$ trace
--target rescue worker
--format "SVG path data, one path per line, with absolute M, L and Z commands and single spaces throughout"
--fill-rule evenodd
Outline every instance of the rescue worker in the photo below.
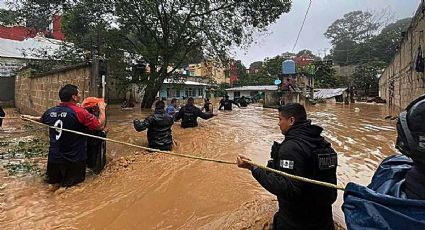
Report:
M 400 113 L 396 127 L 397 127 L 397 133 L 396 148 L 403 154 L 409 157 L 413 160 L 413 167 L 406 173 L 405 180 L 405 184 L 404 189 L 408 199 L 412 199 L 425 200 L 425 95 L 423 95 L 408 105 L 406 110 Z
M 142 121 L 135 119 L 133 122 L 135 130 L 139 132 L 143 131 L 148 128 L 147 135 L 149 147 L 161 150 L 170 151 L 172 148 L 173 141 L 172 136 L 172 132 L 171 128 L 174 122 L 173 116 L 166 113 L 165 110 L 165 104 L 162 100 L 156 102 L 154 114 L 149 116 Z
M 176 121 L 182 119 L 181 126 L 182 128 L 197 127 L 198 125 L 197 118 L 200 117 L 206 120 L 211 118 L 216 115 L 215 114 L 209 113 L 203 113 L 199 108 L 194 105 L 194 99 L 191 97 L 189 97 L 186 105 L 182 107 L 176 115 L 175 118 Z
M 209 98 L 207 98 L 204 100 L 204 104 L 202 110 L 202 111 L 213 113 L 213 106 L 211 102 L 210 104 Z
M 53 184 L 59 183 L 62 187 L 69 187 L 84 181 L 85 179 L 87 152 L 87 137 L 57 129 L 50 129 L 49 132 L 50 143 L 47 166 L 47 183 Z M 76 85 L 67 84 L 60 89 L 59 94 L 61 102 L 58 106 L 53 107 L 49 109 L 40 117 L 35 117 L 27 115 L 22 115 L 23 118 L 31 119 L 39 121 L 50 126 L 83 132 L 87 130 L 103 130 L 105 121 L 105 110 L 106 104 L 102 102 L 98 103 L 99 111 L 99 117 L 98 119 L 83 108 L 76 105 L 81 99 L 80 91 Z
M 171 101 L 170 105 L 168 105 L 166 109 L 166 113 L 172 116 L 174 116 L 176 114 L 177 110 L 177 99 L 175 98 L 174 97 Z
M 328 142 L 321 136 L 322 128 L 311 124 L 311 121 L 307 119 L 305 108 L 301 105 L 297 103 L 289 103 L 279 108 L 279 126 L 282 133 L 285 137 L 284 141 L 280 143 L 275 142 L 272 147 L 271 154 L 272 159 L 268 162 L 267 166 L 274 169 L 299 176 L 331 183 L 336 184 L 337 155 Z M 264 170 L 248 163 L 249 158 L 240 154 L 237 158 L 238 167 L 245 168 L 251 170 L 253 177 L 268 191 L 277 196 L 279 208 L 273 219 L 273 229 L 286 229 L 321 230 L 334 229 L 332 214 L 332 203 L 336 200 L 337 194 L 336 189 L 333 189 L 291 179 Z
M 245 96 L 242 96 L 239 101 L 240 107 L 247 107 L 248 106 L 248 102 L 246 100 Z
M 219 110 L 221 110 L 224 106 L 224 110 L 232 110 L 232 104 L 234 104 L 239 107 L 240 107 L 239 104 L 238 104 L 232 100 L 230 100 L 228 95 L 226 95 L 224 100 L 223 98 L 220 102 Z

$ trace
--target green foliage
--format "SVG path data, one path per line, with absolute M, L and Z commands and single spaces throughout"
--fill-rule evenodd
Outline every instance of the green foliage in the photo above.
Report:
M 378 76 L 382 73 L 383 68 L 385 68 L 385 63 L 381 62 L 369 62 L 371 63 L 360 64 L 360 65 L 356 67 L 355 71 L 352 77 L 353 79 L 353 86 L 357 89 L 365 90 L 364 91 L 366 95 L 369 95 L 369 92 L 373 90 L 377 91 L 377 90 L 379 86 L 379 80 Z
M 14 140 L 6 139 L 0 139 L 1 161 L 3 165 L 8 171 L 9 175 L 24 174 L 41 174 L 41 168 L 35 159 L 44 159 L 47 157 L 48 149 L 48 142 L 45 141 L 38 138 L 25 138 L 21 139 Z
M 214 89 L 214 96 L 217 97 L 224 97 L 227 93 L 225 89 L 230 87 L 230 85 L 226 83 L 221 83 L 221 85 L 220 83 L 216 89 Z
M 87 50 L 94 55 L 100 54 L 105 57 L 109 63 L 117 63 L 114 72 L 116 78 L 122 78 L 122 82 L 136 81 L 147 86 L 141 107 L 150 107 L 165 78 L 172 76 L 175 70 L 188 62 L 197 61 L 202 58 L 213 58 L 225 61 L 230 47 L 251 43 L 255 32 L 263 32 L 284 13 L 290 11 L 291 0 L 272 0 L 268 1 L 250 0 L 246 1 L 234 0 L 209 1 L 201 0 L 184 0 L 178 1 L 164 0 L 160 1 L 142 0 L 77 0 L 18 0 L 12 5 L 21 12 L 22 17 L 38 28 L 46 28 L 46 16 L 59 9 L 64 11 L 62 24 L 67 40 L 75 44 L 76 50 Z M 135 76 L 128 72 L 129 66 L 129 60 L 140 60 L 149 64 L 151 73 Z M 175 68 L 169 70 L 170 65 Z
M 279 74 L 283 71 L 281 71 L 282 67 L 282 62 L 287 59 L 285 58 L 284 57 L 279 55 L 272 58 L 266 58 L 264 61 L 264 63 L 260 71 L 260 74 L 269 76 L 275 78 L 273 79 L 277 79 Z
M 333 59 L 334 63 L 340 65 L 356 65 L 371 62 L 382 62 L 389 64 L 398 50 L 402 38 L 401 35 L 404 30 L 405 32 L 410 24 L 411 18 L 402 19 L 395 22 L 384 27 L 380 33 L 376 35 L 376 28 L 379 28 L 381 22 L 373 22 L 372 17 L 374 16 L 369 13 L 358 13 L 349 15 L 357 19 L 350 21 L 348 20 L 345 15 L 343 19 L 339 19 L 330 26 L 325 34 L 328 38 L 332 39 L 333 49 L 331 50 L 332 56 L 327 58 Z M 355 27 L 352 32 L 347 31 Z M 364 23 L 359 19 L 365 19 Z
M 411 22 L 412 18 L 405 18 L 397 21 L 385 27 L 378 36 L 375 37 L 370 40 L 370 44 L 373 61 L 381 61 L 387 64 L 389 64 L 393 58 L 400 48 L 400 44 L 402 40 L 402 32 L 406 32 Z
M 316 70 L 314 75 L 315 85 L 316 88 L 334 88 L 338 86 L 338 80 L 335 74 L 335 70 L 333 69 L 331 63 L 319 61 L 314 63 Z
M 373 16 L 370 12 L 355 11 L 345 14 L 342 19 L 338 19 L 329 26 L 327 30 L 324 34 L 326 38 L 330 39 L 332 44 L 335 45 L 341 42 L 346 41 L 351 41 L 357 43 L 362 42 L 366 40 L 371 38 L 375 32 L 377 32 L 380 26 L 380 22 L 374 20 Z
M 249 67 L 251 69 L 261 69 L 263 66 L 263 61 L 257 61 L 252 63 L 251 63 Z
M 45 31 L 48 27 L 50 23 L 50 17 L 56 14 L 60 14 L 61 9 L 65 9 L 75 1 L 72 0 L 6 0 L 5 2 L 9 9 L 14 10 L 13 20 L 17 23 L 22 23 L 24 22 L 26 26 L 36 29 L 38 31 Z
M 237 85 L 243 86 L 246 85 L 272 85 L 274 80 L 277 78 L 275 77 L 273 77 L 259 73 L 254 73 L 252 74 L 248 74 L 245 76 L 239 79 Z
M 0 9 L 0 25 L 12 25 L 16 24 L 18 19 L 18 15 L 16 11 L 3 9 Z

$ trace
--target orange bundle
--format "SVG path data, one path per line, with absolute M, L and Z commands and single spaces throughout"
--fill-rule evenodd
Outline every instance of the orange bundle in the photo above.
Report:
M 103 102 L 104 102 L 104 98 L 90 97 L 88 97 L 84 99 L 81 105 L 83 108 L 87 109 L 92 108 L 96 106 L 97 106 L 98 103 Z

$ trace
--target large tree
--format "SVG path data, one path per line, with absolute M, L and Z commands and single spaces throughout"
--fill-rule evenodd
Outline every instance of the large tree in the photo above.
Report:
M 132 53 L 140 54 L 150 67 L 150 74 L 146 75 L 145 81 L 147 86 L 141 107 L 150 107 L 164 80 L 172 75 L 174 71 L 182 65 L 193 50 L 201 49 L 206 57 L 215 57 L 224 60 L 229 48 L 233 45 L 240 45 L 250 40 L 252 31 L 264 30 L 268 25 L 278 19 L 282 13 L 289 11 L 290 1 L 275 0 L 266 2 L 257 0 L 243 1 L 236 0 L 226 1 L 190 0 L 169 1 L 135 0 L 109 1 L 113 10 L 109 12 L 116 20 L 117 27 L 123 32 L 123 41 L 130 45 Z M 170 65 L 174 68 L 169 69 Z
M 291 0 L 272 0 L 268 1 L 252 0 L 243 1 L 239 0 L 76 0 L 72 1 L 62 0 L 49 1 L 45 0 L 19 0 L 21 6 L 30 6 L 27 2 L 38 3 L 33 5 L 39 8 L 32 11 L 37 12 L 47 5 L 51 8 L 58 5 L 64 12 L 64 27 L 67 38 L 77 46 L 85 48 L 95 45 L 101 54 L 105 49 L 132 56 L 148 63 L 150 71 L 148 74 L 141 74 L 138 79 L 147 86 L 142 103 L 142 108 L 150 107 L 164 80 L 172 76 L 175 70 L 180 67 L 200 50 L 206 58 L 226 60 L 228 51 L 231 47 L 251 43 L 254 33 L 264 31 L 284 13 L 290 11 Z M 108 40 L 111 36 L 114 40 Z
M 397 21 L 386 26 L 380 33 L 380 34 L 370 40 L 370 45 L 368 46 L 372 48 L 368 50 L 372 53 L 373 61 L 381 61 L 385 63 L 385 64 L 389 64 L 394 56 L 399 50 L 401 41 L 403 37 L 403 33 L 407 31 L 412 19 L 410 18 L 405 18 Z
M 330 39 L 332 44 L 335 45 L 341 42 L 347 41 L 351 41 L 357 43 L 362 42 L 372 37 L 375 33 L 379 31 L 380 26 L 382 25 L 382 21 L 378 20 L 369 12 L 354 11 L 346 14 L 340 19 L 338 19 L 329 26 L 327 30 L 324 34 L 326 38 Z

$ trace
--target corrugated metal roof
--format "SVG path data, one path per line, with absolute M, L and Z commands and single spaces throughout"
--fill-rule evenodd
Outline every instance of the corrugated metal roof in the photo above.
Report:
M 192 85 L 205 86 L 209 86 L 209 84 L 199 82 L 191 81 L 175 81 L 168 79 L 166 79 L 162 82 L 165 84 L 177 84 Z
M 346 88 L 338 88 L 334 89 L 315 89 L 314 92 L 314 99 L 326 99 L 341 95 L 344 94 L 342 93 L 348 89 Z
M 45 55 L 53 55 L 55 51 L 61 47 L 62 41 L 53 39 L 49 39 L 44 37 L 37 36 L 33 38 L 28 38 L 22 41 L 18 41 L 7 39 L 0 38 L 0 57 L 16 58 L 29 59 L 45 59 L 40 53 L 41 50 L 46 51 Z
M 226 89 L 226 91 L 273 91 L 278 89 L 278 86 L 274 85 L 262 85 L 260 86 L 246 86 L 230 88 Z

